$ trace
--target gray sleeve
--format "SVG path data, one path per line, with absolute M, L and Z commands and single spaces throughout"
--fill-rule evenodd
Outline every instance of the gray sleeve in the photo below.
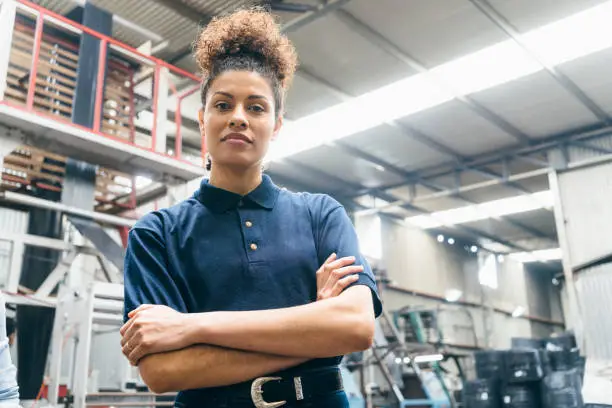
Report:
M 16 376 L 16 368 L 12 362 L 6 331 L 6 307 L 4 298 L 0 293 L 0 408 L 19 407 L 19 391 Z

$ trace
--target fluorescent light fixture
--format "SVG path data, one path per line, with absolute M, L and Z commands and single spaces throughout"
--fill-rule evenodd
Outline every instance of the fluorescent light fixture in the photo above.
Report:
M 477 221 L 490 218 L 526 212 L 553 206 L 553 197 L 551 191 L 547 190 L 541 192 L 486 202 L 433 213 L 428 215 L 422 215 L 405 218 L 405 221 L 415 226 L 425 229 L 436 228 L 444 226 L 449 226 Z
M 525 308 L 521 306 L 519 306 L 515 308 L 515 309 L 512 313 L 512 317 L 515 318 L 517 318 L 523 316 L 525 312 Z
M 268 159 L 275 160 L 378 126 L 388 121 L 407 116 L 441 104 L 461 95 L 467 95 L 487 89 L 542 71 L 544 67 L 529 55 L 513 40 L 509 39 L 438 66 L 426 73 L 414 75 L 285 125 L 278 140 L 271 147 Z M 521 40 L 542 61 L 549 66 L 556 66 L 588 55 L 612 46 L 612 0 L 531 31 L 521 36 Z
M 508 256 L 512 259 L 522 263 L 539 262 L 545 262 L 562 259 L 562 252 L 560 248 L 551 248 L 553 249 L 538 250 L 530 252 L 522 252 L 512 253 Z
M 462 291 L 457 289 L 450 289 L 445 292 L 445 299 L 449 302 L 454 302 L 458 301 L 461 297 L 462 295 Z
M 442 361 L 444 357 L 443 356 L 442 354 L 434 354 L 430 355 L 424 355 L 416 356 L 414 359 L 415 363 L 428 363 Z

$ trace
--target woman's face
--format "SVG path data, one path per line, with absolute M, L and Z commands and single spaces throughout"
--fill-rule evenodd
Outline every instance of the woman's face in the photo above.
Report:
M 246 71 L 229 71 L 218 76 L 212 83 L 209 88 L 204 109 L 200 113 L 200 127 L 205 139 L 206 149 L 212 158 L 213 166 L 219 165 L 245 169 L 260 165 L 268 149 L 269 143 L 276 135 L 280 129 L 282 121 L 275 117 L 275 106 L 273 92 L 269 81 L 258 73 Z

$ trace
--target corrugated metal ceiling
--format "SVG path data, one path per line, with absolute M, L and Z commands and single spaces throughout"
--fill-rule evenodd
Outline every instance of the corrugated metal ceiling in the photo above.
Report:
M 466 0 L 352 0 L 343 8 L 376 33 L 380 34 L 407 57 L 412 57 L 428 68 L 507 39 L 507 35 Z M 517 146 L 519 142 L 497 123 L 464 103 L 455 100 L 413 116 L 398 119 L 400 128 L 384 124 L 348 138 L 344 142 L 400 169 L 410 172 L 451 163 L 508 146 Z M 297 46 L 301 62 L 310 72 L 341 92 L 356 96 L 415 73 L 406 60 L 376 44 L 364 33 L 332 13 L 289 35 Z M 512 126 L 533 138 L 548 137 L 595 123 L 593 115 L 548 74 L 542 72 L 473 95 L 474 100 Z M 173 0 L 178 6 L 194 10 L 193 17 L 172 9 L 171 2 L 160 0 L 92 0 L 94 4 L 159 35 L 170 43 L 158 56 L 167 59 L 188 48 L 196 37 L 200 17 L 223 13 L 242 6 L 256 4 L 257 0 Z M 340 184 L 342 180 L 364 187 L 383 187 L 396 182 L 401 175 L 381 171 L 344 151 L 337 152 L 325 146 L 297 156 L 294 160 L 315 167 L 318 173 L 294 168 L 287 162 L 272 165 L 273 173 L 326 192 L 352 190 Z M 602 2 L 604 0 L 515 0 L 490 0 L 490 4 L 522 32 L 564 17 Z M 612 112 L 612 86 L 608 68 L 612 52 L 605 50 L 558 67 L 606 112 Z M 340 102 L 338 95 L 312 78 L 300 73 L 286 108 L 292 121 Z M 148 39 L 143 34 L 115 23 L 114 37 L 133 46 L 139 46 Z M 64 15 L 76 5 L 75 0 L 36 0 L 35 2 Z M 477 200 L 506 196 L 515 190 L 497 186 L 486 193 L 474 192 L 471 196 Z M 196 69 L 188 54 L 177 65 L 190 70 Z M 429 209 L 446 207 L 451 198 L 430 204 Z M 285 22 L 299 15 L 292 13 L 280 13 L 281 20 Z M 443 151 L 445 146 L 457 152 L 456 156 Z M 319 4 L 318 0 L 298 0 L 302 3 Z M 410 128 L 421 133 L 411 136 Z M 531 187 L 528 181 L 523 181 L 525 188 Z

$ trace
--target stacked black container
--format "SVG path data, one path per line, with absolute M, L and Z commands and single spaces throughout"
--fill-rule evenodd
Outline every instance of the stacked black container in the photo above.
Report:
M 462 391 L 463 408 L 584 408 L 581 396 L 582 380 L 584 369 L 584 359 L 580 357 L 572 334 L 560 337 L 540 340 L 526 339 L 513 339 L 511 350 L 493 350 L 479 351 L 475 353 L 475 366 L 478 379 L 466 382 Z

